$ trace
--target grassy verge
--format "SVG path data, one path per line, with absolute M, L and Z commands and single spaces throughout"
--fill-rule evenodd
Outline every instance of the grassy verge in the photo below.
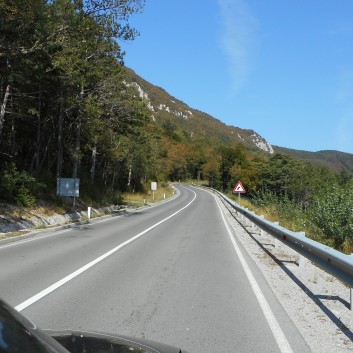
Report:
M 254 200 L 244 197 L 242 197 L 240 203 L 242 207 L 245 207 L 253 211 L 258 215 L 263 215 L 265 219 L 271 222 L 278 222 L 282 227 L 295 232 L 305 232 L 307 237 L 321 243 L 347 254 L 353 253 L 353 244 L 351 241 L 347 240 L 342 244 L 338 246 L 334 238 L 331 238 L 324 235 L 322 230 L 310 220 L 309 215 L 297 207 L 293 203 L 287 202 L 280 203 L 274 202 L 259 203 Z M 238 198 L 233 195 L 227 195 L 236 202 L 238 202 Z
M 166 186 L 162 185 L 158 186 L 157 190 L 153 193 L 150 189 L 144 193 L 123 193 L 122 196 L 124 203 L 131 207 L 139 207 L 143 206 L 147 204 L 152 204 L 163 200 L 172 197 L 174 194 L 174 189 L 169 185 Z

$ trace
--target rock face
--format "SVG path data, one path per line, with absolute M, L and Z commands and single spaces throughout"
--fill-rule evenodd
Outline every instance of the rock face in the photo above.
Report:
M 272 154 L 274 153 L 274 150 L 271 144 L 270 144 L 263 138 L 259 135 L 255 133 L 252 135 L 251 135 L 253 143 L 260 149 L 264 150 L 264 151 L 269 153 Z
M 151 121 L 158 125 L 163 127 L 165 123 L 170 123 L 178 129 L 182 129 L 186 134 L 196 140 L 201 139 L 217 140 L 226 144 L 241 143 L 251 149 L 260 149 L 266 153 L 273 154 L 274 150 L 271 144 L 267 142 L 264 138 L 254 131 L 232 126 L 228 126 L 217 119 L 208 114 L 192 108 L 183 102 L 172 96 L 163 89 L 152 84 L 146 81 L 128 68 L 128 77 L 125 83 L 129 87 L 136 89 L 136 95 L 142 99 L 151 113 Z

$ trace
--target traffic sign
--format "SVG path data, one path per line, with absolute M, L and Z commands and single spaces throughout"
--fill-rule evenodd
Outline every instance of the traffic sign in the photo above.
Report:
M 241 181 L 238 181 L 238 182 L 233 190 L 233 193 L 246 193 L 245 189 L 242 184 Z

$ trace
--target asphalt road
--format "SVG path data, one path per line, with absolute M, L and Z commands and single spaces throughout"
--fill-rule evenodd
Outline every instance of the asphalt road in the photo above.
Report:
M 179 191 L 175 198 L 163 203 L 119 216 L 111 217 L 66 229 L 39 232 L 34 236 L 9 243 L 0 242 L 0 297 L 11 304 L 42 328 L 90 330 L 117 333 L 154 340 L 177 346 L 196 353 L 233 352 L 310 352 L 309 348 L 279 303 L 256 266 L 246 253 L 227 224 L 213 195 L 205 191 L 186 186 L 176 186 Z

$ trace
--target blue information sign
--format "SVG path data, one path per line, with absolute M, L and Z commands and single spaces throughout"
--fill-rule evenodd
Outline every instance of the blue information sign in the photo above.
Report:
M 79 189 L 80 179 L 78 178 L 57 178 L 57 196 L 64 196 L 79 197 Z

